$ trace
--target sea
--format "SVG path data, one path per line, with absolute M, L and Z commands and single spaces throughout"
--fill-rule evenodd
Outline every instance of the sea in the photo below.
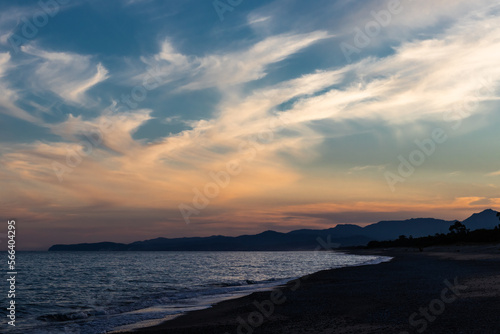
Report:
M 133 329 L 157 324 L 189 311 L 207 308 L 220 301 L 249 294 L 255 291 L 267 290 L 302 276 L 326 269 L 373 264 L 389 261 L 389 257 L 351 255 L 333 251 L 318 251 L 314 252 L 299 251 L 295 252 L 17 252 L 16 257 L 16 327 L 7 325 L 7 298 L 2 298 L 1 333 L 51 333 L 94 334 Z M 5 277 L 1 293 L 6 295 L 7 282 Z

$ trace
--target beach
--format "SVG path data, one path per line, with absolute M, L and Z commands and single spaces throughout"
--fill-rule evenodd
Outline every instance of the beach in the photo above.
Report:
M 457 246 L 428 248 L 421 252 L 417 249 L 353 250 L 353 254 L 392 256 L 393 260 L 385 263 L 320 271 L 309 276 L 305 276 L 269 291 L 258 292 L 236 299 L 221 302 L 207 309 L 191 312 L 156 326 L 136 330 L 129 333 L 198 333 L 203 334 L 264 333 L 319 333 L 323 334 L 342 333 L 500 333 L 500 245 L 481 245 L 477 246 Z

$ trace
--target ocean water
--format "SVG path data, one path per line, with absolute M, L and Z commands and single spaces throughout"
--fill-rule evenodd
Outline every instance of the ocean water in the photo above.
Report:
M 162 319 L 188 311 L 205 308 L 219 301 L 248 294 L 254 291 L 267 289 L 304 275 L 326 269 L 384 262 L 390 258 L 371 256 L 357 256 L 325 251 L 321 252 L 21 252 L 17 253 L 16 312 L 16 328 L 7 325 L 6 310 L 6 298 L 2 298 L 2 333 L 72 333 L 85 334 L 103 333 L 122 328 L 131 328 L 154 324 Z M 3 286 L 8 287 L 5 278 Z

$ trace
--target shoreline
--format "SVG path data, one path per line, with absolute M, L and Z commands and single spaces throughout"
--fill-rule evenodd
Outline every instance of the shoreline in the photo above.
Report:
M 177 318 L 194 312 L 206 310 L 220 303 L 230 300 L 236 300 L 250 295 L 254 293 L 263 292 L 268 292 L 274 289 L 287 284 L 289 280 L 281 280 L 277 283 L 271 283 L 267 286 L 256 287 L 252 290 L 246 291 L 240 291 L 231 296 L 227 296 L 226 294 L 210 296 L 209 298 L 214 300 L 214 302 L 205 306 L 197 310 L 179 311 L 179 313 L 167 315 L 163 318 L 144 320 L 140 322 L 119 326 L 111 331 L 107 331 L 106 334 L 136 333 L 140 330 L 158 326 Z
M 162 318 L 146 320 L 136 323 L 119 326 L 110 331 L 107 331 L 108 334 L 139 333 L 143 330 L 148 330 L 149 328 L 161 326 L 168 322 L 180 317 L 196 312 L 207 310 L 219 304 L 227 301 L 236 300 L 247 297 L 256 293 L 269 293 L 276 289 L 281 289 L 298 280 L 302 280 L 306 277 L 316 273 L 315 271 L 309 275 L 278 280 L 278 282 L 269 283 L 265 286 L 255 287 L 255 288 L 245 292 L 241 291 L 235 296 L 231 296 L 219 295 L 220 298 L 214 297 L 215 301 L 205 307 L 195 310 L 182 311 L 176 314 L 171 314 Z M 323 270 L 336 270 L 341 268 L 362 266 L 369 265 L 375 265 L 390 261 L 394 258 L 381 255 L 361 254 L 356 254 L 352 253 L 347 250 L 332 250 L 334 253 L 351 255 L 370 256 L 375 256 L 377 259 L 368 260 L 362 263 L 343 267 L 332 268 Z
M 415 333 L 419 331 L 433 333 L 500 333 L 500 321 L 497 316 L 500 310 L 500 245 L 480 245 L 476 246 L 457 246 L 428 248 L 424 253 L 409 249 L 373 250 L 355 250 L 343 251 L 355 255 L 391 256 L 393 260 L 375 265 L 366 265 L 325 270 L 291 281 L 270 291 L 254 292 L 249 295 L 220 302 L 206 309 L 189 312 L 154 326 L 121 333 L 228 333 L 326 333 Z M 456 285 L 457 295 L 450 295 L 442 292 Z M 420 314 L 420 309 L 427 307 L 432 314 Z

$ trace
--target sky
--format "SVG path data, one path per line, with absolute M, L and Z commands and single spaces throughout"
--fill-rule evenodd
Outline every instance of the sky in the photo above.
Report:
M 425 217 L 463 219 L 486 208 L 500 208 L 499 100 L 500 6 L 497 1 L 433 0 L 317 0 L 313 2 L 297 0 L 189 0 L 177 1 L 133 0 L 78 0 L 1 1 L 0 6 L 0 211 L 1 220 L 16 219 L 18 249 L 41 250 L 55 244 L 107 241 L 130 242 L 160 237 L 176 237 L 254 234 L 268 229 L 284 232 L 302 228 L 325 229 L 343 223 L 364 225 L 382 220 Z

